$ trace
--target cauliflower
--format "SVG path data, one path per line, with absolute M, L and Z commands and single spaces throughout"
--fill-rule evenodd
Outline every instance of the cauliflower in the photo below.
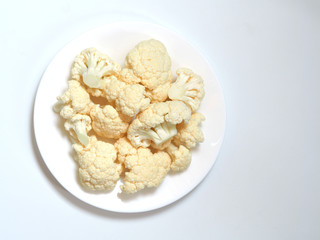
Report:
M 127 84 L 115 78 L 110 78 L 106 83 L 105 88 L 103 91 L 103 95 L 111 104 L 115 105 L 116 109 L 120 111 L 124 115 L 125 115 L 128 122 L 139 112 L 144 109 L 149 105 L 150 101 L 146 96 L 145 87 L 139 84 Z
M 123 68 L 120 73 L 120 80 L 128 84 L 137 84 L 141 82 L 141 79 L 135 75 L 132 69 L 124 68 Z
M 90 112 L 90 115 L 92 119 L 92 127 L 95 132 L 100 136 L 107 138 L 112 138 L 116 139 L 122 137 L 126 132 L 128 127 L 128 123 L 122 120 L 121 117 L 117 111 L 110 105 L 107 105 L 102 108 L 99 106 L 94 106 Z
M 114 145 L 118 153 L 118 161 L 123 164 L 127 156 L 132 155 L 136 155 L 137 153 L 137 148 L 133 147 L 129 140 L 125 137 L 122 137 L 116 141 Z
M 183 171 L 184 170 L 188 168 L 191 162 L 192 156 L 191 151 L 182 145 L 181 145 L 178 147 L 175 145 L 171 143 L 166 149 L 167 152 L 170 156 L 172 161 L 171 164 L 171 170 L 175 172 Z
M 118 151 L 118 157 L 123 163 L 125 167 L 128 171 L 126 172 L 123 180 L 124 184 L 120 186 L 122 191 L 126 193 L 134 193 L 145 188 L 155 187 L 159 186 L 165 177 L 167 173 L 170 169 L 170 163 L 171 161 L 169 156 L 166 152 L 160 151 L 154 154 L 152 153 L 150 149 L 141 147 L 137 148 L 137 149 L 132 146 L 126 138 L 120 138 L 115 144 L 115 146 Z
M 182 171 L 188 168 L 191 162 L 192 154 L 191 149 L 204 140 L 203 134 L 199 126 L 205 117 L 197 111 L 204 96 L 203 79 L 188 68 L 181 68 L 177 70 L 177 79 L 172 83 L 171 60 L 166 48 L 160 41 L 153 39 L 139 42 L 126 56 L 123 68 L 108 56 L 94 48 L 86 48 L 75 57 L 71 70 L 71 78 L 68 82 L 68 88 L 57 100 L 53 108 L 64 120 L 64 127 L 70 134 L 74 151 L 74 157 L 78 165 L 78 175 L 80 183 L 89 190 L 112 190 L 116 185 L 118 180 L 122 177 L 123 183 L 120 187 L 123 193 L 131 194 L 146 188 L 159 186 L 169 171 L 176 172 Z
M 142 41 L 131 50 L 126 57 L 125 64 L 125 70 L 123 70 L 121 74 L 123 81 L 133 83 L 140 83 L 150 90 L 150 94 L 151 100 L 161 99 L 165 99 L 167 95 L 167 92 L 164 92 L 164 88 L 159 89 L 156 91 L 158 95 L 161 93 L 161 97 L 157 96 L 153 97 L 152 90 L 154 90 L 161 86 L 166 85 L 171 82 L 172 78 L 171 65 L 171 60 L 165 47 L 160 41 L 152 39 L 148 40 Z
M 205 120 L 205 117 L 200 113 L 197 112 L 192 114 L 190 121 L 187 123 L 183 123 L 177 126 L 177 129 L 178 133 L 174 136 L 173 141 L 177 146 L 182 145 L 183 145 L 189 149 L 195 147 L 198 142 L 203 142 L 204 138 L 203 134 L 200 128 L 199 127 L 200 123 Z
M 56 98 L 58 99 L 57 103 L 53 106 L 53 110 L 58 113 L 65 119 L 69 119 L 73 117 L 76 113 L 86 114 L 89 112 L 92 105 L 92 103 L 90 99 L 90 95 L 86 92 L 85 88 L 83 88 L 79 82 L 73 80 L 69 80 L 71 81 L 68 81 L 68 87 L 67 91 L 63 93 L 64 94 Z
M 75 151 L 75 159 L 79 165 L 78 175 L 81 183 L 84 187 L 90 190 L 112 190 L 115 186 L 120 177 L 122 170 L 122 165 L 116 162 L 117 157 L 117 153 L 115 147 L 111 144 L 102 141 L 98 141 L 95 136 L 90 138 L 90 143 L 85 147 L 80 144 L 74 144 L 73 148 Z
M 94 48 L 87 48 L 80 53 L 75 59 L 71 70 L 72 78 L 73 79 L 78 81 L 82 81 L 89 89 L 88 90 L 95 96 L 99 96 L 103 93 L 100 89 L 104 89 L 107 81 L 109 78 L 113 78 L 119 75 L 121 70 L 121 66 L 117 63 L 113 61 L 110 57 L 100 52 Z
M 86 115 L 76 114 L 65 122 L 64 126 L 65 128 L 70 134 L 74 139 L 78 139 L 82 145 L 87 146 L 89 143 L 89 138 L 87 134 L 92 128 L 91 125 L 91 119 L 90 117 Z
M 130 125 L 128 129 L 127 136 L 135 148 L 140 146 L 145 147 L 151 146 L 157 149 L 164 149 L 169 143 L 170 145 L 171 138 L 177 134 L 176 124 L 189 120 L 191 116 L 191 111 L 183 102 L 179 101 L 168 101 L 166 102 L 152 103 L 149 108 L 148 108 L 139 114 L 137 116 Z
M 145 89 L 142 85 L 136 84 L 132 85 L 129 85 L 124 88 L 123 91 L 120 92 L 118 97 L 115 102 L 117 110 L 121 111 L 121 113 L 127 116 L 132 117 L 133 117 L 142 110 L 146 109 L 147 107 L 150 103 L 150 99 L 145 97 Z
M 148 90 L 148 88 L 146 92 L 147 97 L 152 101 L 150 102 L 161 102 L 165 101 L 168 97 L 168 91 L 171 86 L 171 82 L 170 81 L 152 90 Z
M 176 80 L 171 86 L 168 92 L 168 95 L 170 99 L 175 100 L 180 100 L 184 102 L 191 108 L 192 112 L 194 112 L 199 108 L 201 101 L 204 96 L 204 87 L 202 78 L 198 75 L 194 74 L 192 70 L 185 68 L 181 68 L 177 70 L 177 74 L 178 76 Z
M 119 79 L 112 77 L 114 78 L 109 78 L 108 81 L 106 81 L 105 89 L 103 91 L 102 96 L 106 97 L 106 98 L 109 102 L 113 104 L 119 96 L 120 94 L 127 85 L 127 84 L 123 82 L 118 80 Z

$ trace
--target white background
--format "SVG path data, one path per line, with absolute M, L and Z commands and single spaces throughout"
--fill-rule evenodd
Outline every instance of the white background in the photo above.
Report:
M 320 45 L 320 1 L 176 1 L 169 0 L 157 1 L 90 1 L 62 0 L 52 1 L 20 0 L 2 2 L 0 10 L 0 59 L 1 103 L 0 146 L 1 151 L 0 190 L 0 239 L 217 239 L 222 240 L 281 239 L 320 239 Z M 227 125 L 224 142 L 218 159 L 206 179 L 191 193 L 174 204 L 152 212 L 135 214 L 121 214 L 104 211 L 87 205 L 66 192 L 56 181 L 48 171 L 38 151 L 33 134 L 33 104 L 38 84 L 44 71 L 54 56 L 63 46 L 83 32 L 112 21 L 138 19 L 160 24 L 176 32 L 196 46 L 209 60 L 223 89 L 226 103 Z

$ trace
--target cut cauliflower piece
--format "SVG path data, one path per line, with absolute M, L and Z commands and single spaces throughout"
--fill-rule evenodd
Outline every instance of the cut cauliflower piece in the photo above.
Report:
M 168 81 L 168 82 L 152 90 L 148 90 L 147 88 L 146 93 L 147 97 L 150 98 L 151 102 L 161 102 L 165 101 L 168 97 L 168 90 L 170 89 L 171 85 L 171 81 Z
M 97 140 L 96 137 L 90 137 L 90 143 L 85 147 L 80 144 L 74 144 L 73 148 L 75 151 L 75 159 L 79 165 L 78 174 L 80 182 L 84 187 L 90 190 L 112 190 L 115 186 L 117 182 L 120 178 L 120 175 L 123 169 L 121 164 L 116 162 L 117 156 L 117 152 L 112 144 Z
M 115 78 L 109 78 L 106 84 L 103 95 L 111 104 L 115 105 L 116 109 L 120 111 L 124 115 L 128 118 L 129 116 L 129 121 L 139 112 L 147 107 L 150 103 L 150 99 L 146 97 L 145 87 L 139 84 L 127 84 Z
M 177 70 L 177 74 L 178 76 L 175 82 L 173 82 L 168 92 L 168 95 L 170 99 L 175 100 L 180 100 L 184 102 L 191 108 L 192 112 L 194 112 L 199 108 L 201 101 L 204 96 L 204 87 L 202 78 L 191 70 L 186 68 L 181 68 Z
M 107 98 L 107 99 L 110 103 L 114 103 L 119 96 L 120 94 L 127 85 L 127 84 L 121 81 L 114 77 L 110 78 L 106 82 L 105 88 L 102 95 Z
M 137 77 L 134 81 L 139 82 L 146 87 L 147 89 L 152 90 L 172 80 L 171 64 L 171 60 L 169 56 L 165 46 L 158 40 L 150 39 L 151 40 L 142 41 L 135 46 L 128 54 L 125 61 L 125 67 L 132 70 L 133 74 Z M 127 70 L 125 70 L 127 74 L 132 74 Z
M 169 145 L 172 138 L 174 136 L 177 134 L 176 125 L 184 121 L 188 121 L 191 117 L 191 112 L 189 108 L 183 102 L 179 101 L 169 101 L 156 103 L 151 104 L 148 108 L 139 114 L 137 116 L 130 125 L 128 129 L 127 136 L 131 142 L 133 146 L 137 147 L 141 146 L 144 147 L 148 147 L 151 145 L 156 149 L 163 149 Z
M 135 75 L 132 69 L 127 68 L 123 68 L 120 73 L 120 80 L 128 84 L 137 84 L 141 82 L 141 79 Z
M 94 48 L 88 48 L 83 50 L 80 54 L 76 56 L 71 71 L 72 79 L 83 82 L 86 86 L 90 88 L 94 96 L 99 96 L 103 93 L 98 89 L 104 89 L 108 78 L 118 76 L 121 70 L 121 66 L 110 58 L 110 57 L 100 52 Z
M 201 122 L 205 120 L 205 117 L 200 113 L 197 112 L 192 114 L 190 121 L 187 123 L 183 123 L 178 125 L 177 128 L 178 133 L 174 136 L 173 141 L 177 146 L 182 145 L 183 145 L 189 149 L 195 147 L 197 143 L 205 141 L 204 140 L 203 132 L 202 132 L 199 126 Z
M 84 87 L 82 87 L 80 83 L 74 80 L 69 80 L 68 83 L 68 89 L 61 96 L 57 97 L 57 103 L 53 106 L 53 110 L 61 115 L 64 119 L 68 119 L 72 118 L 75 114 L 79 113 L 84 114 L 88 114 L 89 111 L 92 106 L 92 103 L 90 99 L 90 96 L 86 91 Z
M 136 155 L 137 153 L 137 148 L 133 147 L 129 140 L 125 137 L 122 137 L 116 141 L 114 145 L 118 153 L 118 161 L 123 164 L 127 156 L 132 155 Z
M 78 141 L 86 147 L 89 143 L 89 138 L 87 134 L 92 128 L 91 125 L 91 119 L 89 116 L 80 114 L 76 114 L 65 122 L 64 125 L 65 128 L 70 134 L 73 138 L 78 140 Z
M 192 156 L 192 155 L 191 151 L 182 145 L 181 145 L 178 147 L 175 145 L 171 143 L 166 149 L 166 151 L 170 156 L 172 161 L 171 164 L 171 171 L 177 172 L 182 171 L 188 168 L 191 162 Z
M 145 96 L 145 87 L 141 85 L 137 84 L 133 84 L 135 85 L 127 85 L 119 94 L 118 98 L 117 98 L 115 103 L 117 110 L 118 110 L 123 114 L 130 117 L 133 117 L 138 113 L 143 110 L 147 108 L 147 107 L 150 103 L 150 99 Z
M 120 186 L 121 190 L 126 193 L 134 193 L 145 188 L 155 187 L 159 186 L 165 177 L 167 173 L 170 169 L 170 164 L 171 160 L 169 155 L 166 152 L 160 151 L 154 154 L 152 153 L 150 149 L 141 147 L 137 148 L 133 147 L 130 143 L 126 138 L 120 138 L 115 144 L 115 146 L 118 151 L 118 159 L 121 159 L 125 167 L 128 171 L 126 172 L 123 180 L 124 184 Z
M 94 106 L 90 112 L 90 115 L 92 119 L 92 127 L 95 132 L 100 136 L 107 138 L 112 138 L 117 139 L 123 136 L 126 132 L 129 124 L 123 120 L 117 111 L 110 105 L 107 105 L 102 108 L 99 106 Z

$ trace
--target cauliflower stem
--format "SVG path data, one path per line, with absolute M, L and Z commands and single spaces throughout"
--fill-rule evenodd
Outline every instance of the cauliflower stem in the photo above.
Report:
M 80 122 L 76 123 L 78 124 L 75 124 L 74 130 L 76 133 L 78 140 L 85 146 L 87 146 L 89 143 L 89 138 L 86 131 L 86 125 L 84 123 Z
M 92 88 L 101 88 L 101 78 L 102 78 L 104 74 L 108 73 L 109 70 L 110 72 L 110 66 L 104 64 L 106 63 L 103 62 L 98 60 L 95 55 L 91 54 L 88 60 L 88 65 L 87 72 L 86 70 L 83 74 L 83 80 L 86 85 Z
M 159 145 L 165 142 L 170 139 L 177 134 L 176 124 L 169 123 L 165 121 L 164 122 L 158 125 L 153 128 L 146 130 L 141 129 L 140 132 L 142 138 L 151 139 L 152 139 L 155 144 L 155 145 Z
M 202 78 L 191 70 L 186 68 L 181 68 L 177 70 L 177 74 L 178 76 L 175 82 L 173 83 L 168 91 L 168 97 L 173 100 L 180 100 L 187 104 L 191 108 L 192 112 L 195 112 L 199 107 L 201 101 L 204 95 L 203 82 Z
M 91 121 L 90 117 L 86 115 L 76 114 L 75 116 L 65 122 L 64 127 L 65 125 L 65 129 L 71 133 L 71 135 L 75 135 L 74 137 L 80 141 L 80 143 L 84 145 L 85 146 L 87 146 L 89 142 L 89 138 L 87 134 L 87 132 L 91 130 Z

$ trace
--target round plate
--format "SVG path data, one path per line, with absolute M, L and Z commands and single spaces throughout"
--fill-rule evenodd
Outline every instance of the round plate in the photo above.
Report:
M 61 50 L 55 57 L 47 68 L 40 82 L 35 101 L 34 112 L 34 127 L 36 140 L 42 157 L 48 168 L 57 180 L 65 189 L 78 198 L 87 203 L 106 210 L 118 212 L 141 212 L 156 209 L 169 204 L 183 197 L 198 185 L 206 176 L 216 160 L 223 138 L 225 126 L 225 106 L 221 88 L 212 69 L 204 57 L 193 47 L 175 33 L 158 25 L 140 22 L 118 22 L 102 26 L 86 33 L 75 39 Z M 120 180 L 113 191 L 105 193 L 94 193 L 85 191 L 79 184 L 77 180 L 77 165 L 71 156 L 72 152 L 71 143 L 65 132 L 59 115 L 53 112 L 52 107 L 56 101 L 56 97 L 64 92 L 67 88 L 67 80 L 69 79 L 71 66 L 76 55 L 86 48 L 93 47 L 106 54 L 119 63 L 123 63 L 127 53 L 139 42 L 152 38 L 159 40 L 165 45 L 172 60 L 172 70 L 174 74 L 178 67 L 188 67 L 201 76 L 204 80 L 206 94 L 199 110 L 207 118 L 201 125 L 206 140 L 193 150 L 192 163 L 186 171 L 176 174 L 168 174 L 162 184 L 156 188 L 145 189 L 133 195 L 120 194 Z

